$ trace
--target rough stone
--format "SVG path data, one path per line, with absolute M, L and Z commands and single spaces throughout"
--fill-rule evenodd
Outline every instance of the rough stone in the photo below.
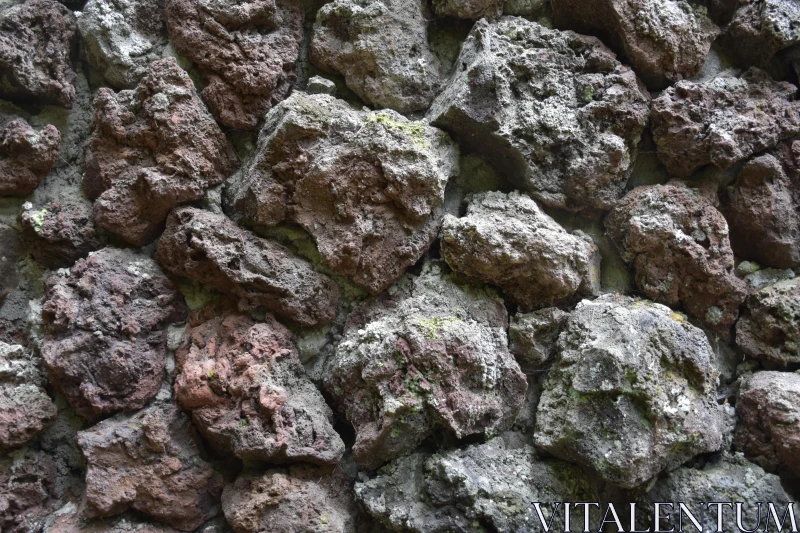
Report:
M 719 33 L 719 28 L 700 10 L 685 0 L 552 0 L 553 21 L 557 27 L 597 36 L 607 43 L 633 67 L 637 74 L 650 88 L 661 89 L 679 80 L 693 77 L 699 73 L 704 64 L 712 43 Z
M 170 215 L 165 232 L 158 244 L 156 258 L 165 269 L 175 275 L 181 275 L 239 299 L 239 309 L 244 310 L 262 307 L 301 326 L 312 327 L 328 324 L 335 315 L 338 299 L 338 287 L 330 278 L 314 271 L 312 265 L 291 253 L 287 248 L 242 229 L 224 216 L 193 208 L 176 208 Z
M 25 448 L 9 456 L 0 458 L 0 530 L 6 533 L 29 533 L 38 529 L 55 500 L 53 485 L 56 467 L 52 459 L 42 452 L 36 452 Z
M 738 77 L 722 76 L 700 83 L 683 80 L 665 91 L 652 102 L 652 130 L 659 157 L 671 175 L 678 177 L 688 177 L 697 169 L 709 164 L 724 169 L 759 152 L 771 148 L 784 139 L 800 134 L 800 102 L 795 100 L 796 87 L 790 83 L 774 81 L 763 71 L 753 68 Z
M 514 192 L 507 195 L 499 192 L 475 194 L 470 202 L 465 217 L 445 216 L 442 227 L 441 254 L 451 268 L 470 277 L 499 286 L 509 300 L 517 304 L 524 310 L 578 302 L 582 297 L 598 295 L 600 288 L 600 254 L 596 245 L 587 239 L 571 235 L 540 209 L 534 200 L 526 195 Z
M 14 119 L 0 126 L 0 196 L 26 196 L 35 190 L 39 184 L 49 173 L 58 155 L 59 145 L 61 138 L 59 131 L 53 125 L 48 125 L 38 132 L 34 129 L 23 119 Z
M 91 207 L 85 203 L 52 201 L 37 209 L 32 208 L 23 210 L 20 215 L 20 221 L 23 228 L 23 235 L 31 255 L 40 264 L 50 269 L 68 267 L 100 246 L 92 218 Z
M 178 204 L 201 199 L 207 188 L 220 183 L 236 169 L 238 162 L 232 146 L 199 99 L 192 81 L 173 58 L 153 62 L 135 90 L 126 90 L 115 93 L 107 88 L 99 89 L 94 101 L 95 115 L 91 135 L 86 146 L 86 173 L 83 185 L 88 198 L 95 200 L 94 217 L 97 224 L 135 246 L 141 246 L 150 242 L 159 234 L 170 210 Z
M 680 306 L 711 329 L 725 333 L 736 320 L 740 305 L 746 297 L 746 285 L 733 274 L 734 259 L 729 240 L 727 223 L 716 207 L 716 190 L 694 189 L 679 182 L 662 185 L 637 187 L 627 195 L 607 217 L 605 223 L 608 234 L 617 247 L 623 259 L 634 267 L 636 284 L 645 296 L 671 306 Z
M 223 484 L 222 478 L 202 456 L 198 437 L 187 416 L 171 405 L 157 403 L 133 415 L 120 415 L 103 421 L 78 435 L 78 443 L 87 459 L 86 496 L 87 513 L 102 516 L 109 516 L 134 509 L 183 531 L 191 531 L 215 514 Z
M 736 343 L 744 353 L 752 357 L 766 360 L 781 365 L 800 363 L 800 277 L 781 281 L 765 286 L 748 296 L 746 308 L 736 326 Z
M 83 8 L 78 21 L 78 27 L 84 43 L 84 50 L 88 64 L 101 72 L 106 81 L 113 87 L 121 89 L 133 88 L 146 73 L 150 63 L 164 57 L 168 39 L 164 9 L 165 0 L 89 0 Z
M 435 13 L 439 16 L 448 16 L 475 20 L 486 17 L 490 18 L 498 16 L 503 12 L 503 7 L 505 0 L 433 0 L 433 6 Z
M 334 82 L 326 78 L 319 76 L 314 76 L 309 79 L 307 86 L 307 92 L 310 94 L 322 94 L 335 95 L 336 91 L 336 86 Z
M 436 99 L 428 114 L 433 124 L 451 133 L 463 145 L 487 157 L 519 188 L 530 191 L 536 199 L 550 206 L 579 211 L 609 210 L 623 193 L 635 158 L 637 145 L 648 119 L 649 95 L 639 83 L 633 71 L 619 63 L 612 52 L 595 38 L 550 29 L 518 17 L 503 17 L 493 23 L 481 19 L 474 26 L 462 47 L 456 70 L 447 87 Z
M 0 98 L 27 101 L 33 100 L 39 103 L 55 104 L 71 108 L 75 99 L 75 75 L 71 62 L 74 52 L 77 48 L 77 28 L 75 16 L 68 8 L 54 0 L 28 0 L 27 2 L 9 7 L 0 13 Z
M 332 426 L 333 415 L 320 393 L 304 373 L 294 342 L 294 335 L 268 314 L 263 322 L 255 323 L 247 315 L 233 314 L 222 318 L 216 318 L 188 329 L 186 342 L 177 352 L 175 391 L 178 402 L 189 411 L 195 424 L 203 435 L 212 445 L 245 461 L 287 462 L 336 463 L 344 451 L 344 444 Z
M 81 516 L 79 509 L 74 503 L 70 502 L 49 516 L 45 522 L 41 533 L 73 533 L 77 532 L 84 533 L 177 533 L 178 530 L 168 526 L 150 523 L 128 514 L 105 519 L 101 518 L 88 518 Z
M 519 313 L 512 318 L 509 328 L 509 349 L 525 372 L 529 371 L 540 367 L 553 358 L 556 353 L 558 335 L 566 324 L 569 313 L 552 307 L 525 314 Z
M 196 64 L 208 83 L 202 93 L 205 101 L 218 121 L 225 126 L 240 129 L 254 129 L 269 109 L 288 95 L 296 79 L 296 64 L 303 35 L 304 12 L 301 1 L 291 0 L 166 0 L 167 23 L 171 40 L 176 49 Z
M 9 448 L 21 446 L 29 441 L 55 418 L 57 412 L 56 407 L 44 389 L 46 382 L 34 359 L 22 346 L 0 342 L 0 448 Z
M 314 238 L 321 256 L 331 269 L 373 293 L 381 292 L 397 279 L 427 251 L 439 232 L 445 187 L 449 179 L 458 174 L 458 149 L 446 134 L 421 122 L 411 121 L 390 110 L 374 112 L 352 110 L 344 101 L 327 96 L 296 93 L 271 111 L 262 130 L 257 155 L 238 181 L 231 183 L 225 196 L 229 210 L 249 224 L 271 226 L 287 220 L 298 223 Z
M 182 320 L 186 314 L 182 298 L 152 259 L 128 250 L 106 248 L 76 263 L 66 277 L 53 276 L 48 281 L 42 313 L 46 334 L 41 349 L 51 382 L 60 388 L 75 409 L 85 416 L 93 417 L 118 411 L 139 409 L 158 392 L 165 368 L 167 329 L 168 324 Z
M 405 0 L 335 0 L 324 5 L 317 13 L 311 45 L 311 61 L 315 66 L 324 71 L 343 75 L 347 86 L 366 103 L 381 108 L 390 108 L 403 114 L 427 109 L 442 86 L 446 68 L 431 50 L 428 40 L 428 22 L 432 17 L 426 2 L 409 2 Z
M 769 471 L 783 474 L 788 473 L 800 479 L 800 374 L 784 372 L 763 371 L 758 372 L 742 381 L 736 407 L 739 418 L 734 441 L 735 447 Z
M 549 372 L 538 408 L 534 443 L 555 456 L 582 466 L 605 480 L 625 488 L 638 487 L 665 469 L 676 468 L 696 455 L 719 450 L 723 443 L 724 414 L 716 402 L 717 371 L 713 366 L 713 351 L 703 331 L 691 325 L 681 316 L 662 305 L 618 295 L 603 295 L 595 301 L 582 301 L 571 314 L 559 338 L 557 356 Z
M 18 280 L 18 261 L 20 260 L 23 250 L 19 232 L 12 227 L 0 223 L 0 305 L 2 305 L 9 293 L 16 288 Z M 2 337 L 2 330 L 5 328 L 0 327 L 0 340 L 4 340 Z
M 727 52 L 733 56 L 742 66 L 766 66 L 776 53 L 800 42 L 800 4 L 793 0 L 741 0 L 734 3 L 739 6 L 725 32 L 720 38 L 720 42 Z
M 350 314 L 341 340 L 325 371 L 324 387 L 357 433 L 353 450 L 355 461 L 364 468 L 374 468 L 413 449 L 435 430 L 461 437 L 481 435 L 493 436 L 510 427 L 525 400 L 526 380 L 507 348 L 507 313 L 501 300 L 486 290 L 461 286 L 440 271 L 443 266 L 428 264 L 418 278 L 406 277 L 388 292 L 363 304 Z

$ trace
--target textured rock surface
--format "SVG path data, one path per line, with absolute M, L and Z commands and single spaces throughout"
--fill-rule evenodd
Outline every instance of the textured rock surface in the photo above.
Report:
M 465 217 L 445 216 L 442 227 L 441 254 L 451 268 L 473 278 L 496 285 L 503 289 L 507 299 L 518 304 L 523 310 L 575 302 L 586 296 L 598 295 L 600 288 L 600 252 L 591 240 L 571 235 L 540 209 L 534 200 L 523 194 L 490 192 L 475 195 L 470 202 Z
M 469 19 L 479 19 L 485 17 L 492 17 L 500 15 L 503 11 L 503 7 L 505 0 L 433 0 L 433 8 L 438 16 L 450 16 Z
M 736 2 L 739 6 L 720 41 L 727 51 L 743 66 L 765 66 L 776 53 L 800 42 L 800 4 L 792 0 L 743 0 Z
M 342 340 L 325 371 L 325 388 L 357 432 L 353 451 L 356 462 L 366 468 L 376 468 L 386 461 L 408 452 L 434 431 L 450 432 L 460 438 L 472 435 L 494 435 L 510 427 L 523 403 L 527 382 L 507 348 L 507 313 L 500 300 L 483 290 L 459 286 L 450 276 L 442 275 L 439 265 L 426 267 L 418 278 L 406 278 L 392 291 L 365 303 L 349 316 Z
M 666 468 L 674 468 L 698 454 L 717 450 L 722 446 L 723 416 L 716 403 L 717 370 L 712 366 L 713 352 L 705 334 L 663 305 L 606 294 L 594 301 L 582 301 L 570 316 L 558 340 L 558 354 L 547 378 L 538 408 L 535 444 L 556 456 L 573 462 L 622 487 L 635 487 L 647 481 Z
M 800 277 L 792 279 L 779 281 L 763 287 L 748 297 L 746 308 L 736 327 L 736 342 L 745 354 L 755 358 L 759 358 L 782 365 L 790 363 L 800 363 Z
M 722 195 L 722 210 L 730 227 L 730 237 L 732 249 L 739 257 L 756 261 L 763 265 L 778 268 L 788 268 L 800 266 L 800 141 L 795 140 L 782 143 L 772 152 L 753 158 L 742 169 L 735 184 Z
M 635 156 L 637 144 L 647 122 L 649 96 L 639 85 L 635 74 L 616 60 L 614 54 L 594 38 L 549 29 L 518 17 L 504 17 L 495 22 L 477 21 L 462 47 L 455 73 L 428 113 L 434 124 L 450 132 L 463 144 L 487 156 L 509 179 L 547 205 L 574 210 L 606 210 L 612 207 L 624 190 Z
M 9 448 L 21 446 L 29 441 L 56 417 L 56 407 L 44 389 L 46 381 L 32 356 L 20 345 L 10 345 L 0 341 L 0 448 Z
M 23 119 L 16 119 L 7 122 L 0 127 L 0 196 L 25 196 L 33 192 L 50 171 L 57 157 L 59 144 L 61 137 L 59 131 L 52 125 L 45 126 L 41 131 L 37 132 Z
M 614 48 L 634 69 L 639 77 L 651 88 L 662 88 L 679 80 L 695 76 L 703 66 L 712 43 L 719 33 L 719 29 L 706 15 L 685 0 L 552 0 L 553 19 L 557 27 L 574 30 L 580 33 L 597 35 Z
M 557 339 L 570 314 L 557 308 L 546 308 L 531 313 L 514 315 L 509 327 L 509 346 L 510 350 L 525 372 L 540 367 L 555 356 L 557 349 Z
M 50 457 L 43 453 L 25 449 L 7 457 L 0 458 L 0 529 L 5 533 L 26 533 L 37 531 L 45 516 L 55 501 L 54 484 L 56 465 Z
M 105 79 L 113 88 L 133 88 L 146 73 L 149 63 L 164 57 L 168 38 L 164 13 L 165 0 L 89 0 L 83 8 L 78 21 L 78 27 L 83 40 L 87 63 L 102 73 Z
M 237 168 L 237 159 L 232 147 L 197 95 L 192 81 L 172 58 L 151 63 L 146 74 L 135 90 L 127 90 L 116 93 L 107 88 L 100 88 L 94 100 L 95 114 L 91 136 L 86 145 L 86 174 L 83 185 L 87 196 L 95 200 L 94 217 L 98 225 L 116 234 L 130 244 L 140 246 L 153 240 L 159 233 L 170 210 L 178 204 L 200 199 L 208 187 L 220 183 Z
M 71 11 L 55 0 L 29 0 L 18 5 L 13 5 L 0 13 L 0 97 L 22 101 L 34 100 L 41 103 L 56 104 L 71 108 L 75 98 L 75 75 L 71 62 L 77 43 L 77 29 L 75 17 Z
M 248 0 L 244 2 L 233 0 L 165 0 L 168 26 L 171 41 L 177 50 L 197 64 L 207 83 L 203 93 L 203 98 L 218 121 L 225 126 L 240 129 L 254 129 L 265 113 L 274 105 L 288 95 L 296 79 L 295 64 L 299 54 L 304 14 L 301 2 L 294 0 Z
M 635 268 L 637 286 L 648 297 L 671 306 L 681 306 L 709 328 L 724 332 L 735 322 L 746 293 L 745 284 L 733 275 L 734 260 L 729 241 L 727 222 L 715 207 L 716 199 L 715 190 L 711 192 L 692 188 L 678 182 L 670 184 L 638 187 L 629 193 L 607 217 L 605 223 L 608 234 L 618 248 L 623 259 Z
M 796 87 L 786 82 L 776 82 L 759 69 L 750 69 L 739 77 L 721 76 L 702 83 L 682 81 L 671 87 L 652 102 L 652 131 L 659 158 L 673 176 L 687 177 L 700 167 L 711 164 L 721 169 L 727 169 L 736 162 L 776 145 L 780 141 L 800 133 L 800 103 L 795 100 Z
M 180 404 L 191 412 L 194 423 L 211 444 L 246 461 L 336 463 L 344 451 L 344 445 L 331 423 L 333 417 L 321 394 L 306 376 L 298 356 L 292 333 L 269 315 L 260 323 L 254 323 L 247 315 L 234 315 L 211 320 L 187 330 L 187 340 L 177 354 L 176 397 Z
M 427 29 L 431 16 L 425 2 L 410 2 L 403 0 L 335 0 L 318 10 L 311 47 L 311 59 L 314 65 L 323 70 L 343 75 L 348 87 L 367 103 L 380 108 L 390 108 L 403 113 L 426 110 L 441 87 L 445 69 L 429 47 Z
M 65 203 L 54 201 L 46 204 L 39 209 L 34 208 L 23 210 L 20 215 L 20 221 L 23 228 L 23 234 L 32 257 L 40 264 L 48 268 L 58 268 L 69 267 L 75 262 L 100 246 L 92 218 L 91 208 L 85 203 Z
M 109 518 L 86 518 L 81 515 L 77 506 L 73 503 L 69 503 L 50 515 L 45 521 L 42 533 L 73 533 L 77 532 L 84 533 L 177 533 L 177 530 L 169 526 L 145 522 L 137 517 L 126 514 Z
M 87 513 L 103 516 L 118 514 L 130 508 L 141 512 L 183 531 L 192 531 L 217 512 L 215 508 L 223 485 L 221 476 L 202 458 L 198 439 L 188 418 L 175 407 L 158 403 L 131 416 L 121 415 L 101 422 L 90 429 L 79 433 L 78 442 L 87 460 L 86 489 Z
M 447 531 L 477 532 L 482 531 L 534 531 L 539 520 L 532 502 L 541 502 L 543 515 L 549 519 L 553 514 L 552 502 L 600 501 L 589 483 L 577 467 L 558 460 L 539 460 L 531 447 L 508 449 L 502 439 L 494 439 L 485 444 L 473 445 L 459 450 L 443 452 L 431 455 L 419 453 L 400 458 L 381 469 L 373 479 L 355 484 L 356 496 L 365 509 L 393 531 L 428 533 Z M 555 512 L 554 524 L 564 524 L 563 506 Z M 598 524 L 591 522 L 595 531 Z
M 332 269 L 373 293 L 381 292 L 397 279 L 423 255 L 435 238 L 440 226 L 440 210 L 447 180 L 458 173 L 458 150 L 446 134 L 421 122 L 410 121 L 391 111 L 374 112 L 355 111 L 343 101 L 327 96 L 296 93 L 270 112 L 259 139 L 258 154 L 239 180 L 228 188 L 227 205 L 247 223 L 270 226 L 288 220 L 298 223 L 312 235 L 323 258 Z
M 14 228 L 0 223 L 0 305 L 2 305 L 8 294 L 14 290 L 17 286 L 18 280 L 18 262 L 23 252 L 23 248 L 19 232 Z M 0 327 L 0 336 L 2 333 L 2 327 Z
M 311 264 L 295 256 L 285 247 L 241 229 L 224 216 L 193 208 L 178 208 L 170 216 L 164 234 L 159 242 L 156 257 L 160 264 L 171 273 L 187 277 L 208 287 L 238 297 L 241 310 L 262 307 L 299 325 L 310 327 L 327 324 L 334 317 L 338 300 L 338 287 L 330 278 L 314 271 Z
M 737 450 L 742 451 L 749 457 L 771 472 L 784 473 L 788 470 L 795 478 L 800 478 L 800 374 L 794 373 L 762 371 L 758 372 L 743 380 L 736 408 L 739 418 L 734 441 Z
M 261 533 L 267 531 L 278 533 L 321 532 L 342 533 L 355 533 L 357 522 L 357 510 L 351 489 L 351 483 L 341 470 L 299 465 L 288 468 L 270 469 L 262 473 L 246 472 L 240 475 L 235 482 L 226 486 L 222 496 L 223 512 L 236 533 Z
M 185 314 L 182 298 L 152 259 L 128 250 L 106 248 L 83 260 L 79 260 L 66 277 L 54 277 L 49 280 L 42 312 L 46 333 L 41 349 L 51 382 L 60 388 L 76 410 L 87 417 L 108 414 L 120 410 L 138 410 L 157 393 L 164 374 L 168 323 L 181 321 Z

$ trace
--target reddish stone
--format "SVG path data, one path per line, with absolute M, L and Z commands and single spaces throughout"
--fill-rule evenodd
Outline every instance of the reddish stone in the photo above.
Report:
M 61 134 L 53 125 L 48 125 L 39 132 L 35 131 L 24 119 L 15 119 L 4 124 L 0 129 L 0 196 L 26 196 L 34 191 L 42 180 L 48 175 L 58 155 Z
M 54 201 L 46 204 L 40 209 L 28 209 L 23 211 L 20 216 L 24 236 L 32 257 L 40 264 L 51 269 L 71 266 L 75 262 L 100 246 L 95 229 L 90 207 L 83 203 L 65 203 Z
M 56 475 L 56 464 L 49 456 L 41 452 L 27 450 L 0 459 L 0 530 L 4 533 L 28 533 L 38 530 L 46 514 L 51 511 L 55 500 L 54 486 Z

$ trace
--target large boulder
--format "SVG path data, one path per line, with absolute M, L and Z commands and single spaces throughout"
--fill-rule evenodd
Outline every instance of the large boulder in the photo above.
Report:
M 794 0 L 740 0 L 736 2 L 728 2 L 738 6 L 725 32 L 720 39 L 720 43 L 731 56 L 743 66 L 766 66 L 776 53 L 800 42 L 800 5 Z
M 58 105 L 71 108 L 75 99 L 75 73 L 72 66 L 72 57 L 77 49 L 77 28 L 75 16 L 70 9 L 55 0 L 27 0 L 29 1 L 8 7 L 0 12 L 0 98 Z
M 800 134 L 800 103 L 794 99 L 798 88 L 790 83 L 774 81 L 763 71 L 753 68 L 738 77 L 722 75 L 701 83 L 684 80 L 667 89 L 652 103 L 652 130 L 659 157 L 671 175 L 678 177 L 688 177 L 698 168 L 710 164 L 725 170 L 735 163 L 774 146 L 780 141 Z
M 4 533 L 28 533 L 39 530 L 46 516 L 56 502 L 55 486 L 56 464 L 47 454 L 24 448 L 18 452 L 0 459 L 0 530 Z
M 503 302 L 488 291 L 459 285 L 437 265 L 427 265 L 419 277 L 405 278 L 386 293 L 359 306 L 349 317 L 340 343 L 325 370 L 324 387 L 357 433 L 353 451 L 356 462 L 364 468 L 375 468 L 387 461 L 409 452 L 436 430 L 461 438 L 471 436 L 493 436 L 510 427 L 523 404 L 527 383 L 517 363 L 508 351 L 506 333 L 508 318 Z
M 207 83 L 201 94 L 217 120 L 225 126 L 238 129 L 254 129 L 267 111 L 274 105 L 288 96 L 296 79 L 296 66 L 303 34 L 304 11 L 301 2 L 296 0 L 166 0 L 167 23 L 171 42 L 180 53 L 196 63 Z
M 639 83 L 634 72 L 617 61 L 614 54 L 595 38 L 549 29 L 519 17 L 503 17 L 493 22 L 478 20 L 461 48 L 456 70 L 444 91 L 437 97 L 428 114 L 433 124 L 446 130 L 467 147 L 486 156 L 516 185 L 547 205 L 572 210 L 609 210 L 623 193 L 635 158 L 637 144 L 648 120 L 649 96 Z
M 497 192 L 476 194 L 470 202 L 464 217 L 445 216 L 442 227 L 441 254 L 451 268 L 470 277 L 500 286 L 508 299 L 524 310 L 576 302 L 583 297 L 598 295 L 600 287 L 600 251 L 590 239 L 571 235 L 540 209 L 534 200 L 526 195 L 514 192 L 507 195 Z
M 317 13 L 311 45 L 311 62 L 322 70 L 343 75 L 347 86 L 367 103 L 380 108 L 391 108 L 403 114 L 427 109 L 442 86 L 445 68 L 431 51 L 428 40 L 428 21 L 432 16 L 426 2 L 399 0 L 335 0 L 323 6 Z
M 239 309 L 246 310 L 262 307 L 301 326 L 312 327 L 328 324 L 335 316 L 338 300 L 338 287 L 330 278 L 316 272 L 310 263 L 296 256 L 287 248 L 242 229 L 225 216 L 194 208 L 185 207 L 176 209 L 170 214 L 165 231 L 158 244 L 156 259 L 170 273 L 186 277 L 218 291 L 237 297 Z
M 157 403 L 133 415 L 120 415 L 106 420 L 78 434 L 78 443 L 86 458 L 87 464 L 85 501 L 87 515 L 110 516 L 134 509 L 183 531 L 192 531 L 218 512 L 218 499 L 223 487 L 222 476 L 203 458 L 201 444 L 188 417 L 172 404 Z
M 47 176 L 54 164 L 58 155 L 61 134 L 53 125 L 47 125 L 40 131 L 36 131 L 23 119 L 14 119 L 0 126 L 0 196 L 26 196 L 33 192 L 42 180 Z
M 193 421 L 203 435 L 212 445 L 245 461 L 287 462 L 336 463 L 344 451 L 344 445 L 332 426 L 332 413 L 318 390 L 304 373 L 294 342 L 294 335 L 268 314 L 262 322 L 256 323 L 246 315 L 234 314 L 216 318 L 188 329 L 185 343 L 177 352 L 175 391 L 178 402 L 191 413 Z
M 605 295 L 593 301 L 582 301 L 570 315 L 558 341 L 558 353 L 546 379 L 537 412 L 535 444 L 555 456 L 577 464 L 605 480 L 626 488 L 638 487 L 665 469 L 675 468 L 698 454 L 716 451 L 722 446 L 726 419 L 716 401 L 717 371 L 713 365 L 714 353 L 703 331 L 691 325 L 681 316 L 662 305 L 618 295 Z
M 373 293 L 381 292 L 402 275 L 407 268 L 417 262 L 435 239 L 440 226 L 445 187 L 449 179 L 458 174 L 458 149 L 446 134 L 421 122 L 411 121 L 392 111 L 371 112 L 354 110 L 343 101 L 329 96 L 296 93 L 270 111 L 260 136 L 257 155 L 239 179 L 229 185 L 226 198 L 229 210 L 248 224 L 272 226 L 286 220 L 298 223 L 314 238 L 321 255 L 330 268 Z
M 690 314 L 697 317 L 706 327 L 725 333 L 735 321 L 747 293 L 745 284 L 734 275 L 734 257 L 730 246 L 728 227 L 724 217 L 716 208 L 716 190 L 695 189 L 676 181 L 670 184 L 637 187 L 625 196 L 605 220 L 606 231 L 625 261 L 634 267 L 636 284 L 645 296 L 671 306 L 682 306 Z
M 762 287 L 748 296 L 746 308 L 736 326 L 736 343 L 744 353 L 752 357 L 762 359 L 774 364 L 783 365 L 800 363 L 800 276 L 792 279 L 783 280 Z
M 40 348 L 51 382 L 62 391 L 76 411 L 90 417 L 109 414 L 121 410 L 138 410 L 157 393 L 164 375 L 167 347 L 167 328 L 170 323 L 181 321 L 186 313 L 181 296 L 152 259 L 129 250 L 105 248 L 76 263 L 65 277 L 54 276 L 49 279 L 42 309 L 42 316 L 46 334 Z
M 30 208 L 22 210 L 19 218 L 23 229 L 23 236 L 33 259 L 46 268 L 62 268 L 71 266 L 75 261 L 86 256 L 90 252 L 100 247 L 93 220 L 90 206 L 83 202 L 71 202 L 54 201 L 44 204 L 39 210 L 28 204 Z
M 207 188 L 220 183 L 236 169 L 238 162 L 232 146 L 200 100 L 190 76 L 178 66 L 173 58 L 153 62 L 135 90 L 125 90 L 115 93 L 109 88 L 99 88 L 94 100 L 95 114 L 91 134 L 86 146 L 86 170 L 83 187 L 89 198 L 95 200 L 94 217 L 98 225 L 136 246 L 144 245 L 157 237 L 170 210 L 177 205 L 202 198 Z

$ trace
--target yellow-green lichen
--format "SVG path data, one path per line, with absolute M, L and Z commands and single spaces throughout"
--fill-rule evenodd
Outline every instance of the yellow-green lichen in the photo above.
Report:
M 409 121 L 405 122 L 394 119 L 389 114 L 382 112 L 371 113 L 366 119 L 370 122 L 375 122 L 384 126 L 391 131 L 399 132 L 409 137 L 413 145 L 420 150 L 426 150 L 431 148 L 431 144 L 426 134 L 426 127 L 424 123 L 417 121 Z

